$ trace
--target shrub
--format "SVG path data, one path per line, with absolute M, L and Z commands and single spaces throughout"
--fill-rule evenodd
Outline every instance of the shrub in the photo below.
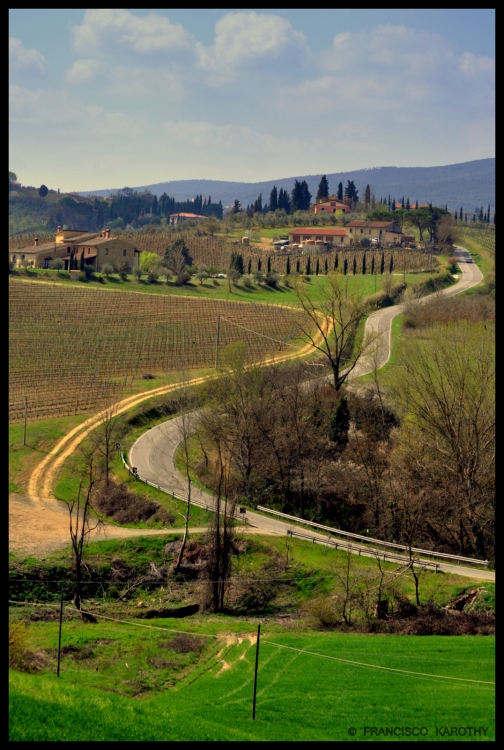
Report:
M 266 285 L 272 288 L 276 288 L 278 284 L 279 278 L 275 271 L 268 271 L 265 277 L 265 281 Z
M 140 282 L 141 277 L 143 273 L 140 267 L 139 266 L 135 266 L 133 269 L 133 274 L 137 282 Z
M 110 264 L 104 264 L 102 267 L 102 274 L 106 276 L 108 278 L 114 271 L 114 267 Z
M 174 523 L 174 516 L 167 511 L 158 503 L 130 492 L 126 486 L 110 484 L 108 488 L 103 488 L 96 498 L 96 507 L 108 517 L 121 524 L 132 523 L 143 521 L 158 522 L 165 526 Z
M 186 284 L 190 281 L 190 273 L 184 270 L 177 275 L 176 280 L 176 285 L 178 286 L 182 286 Z
M 85 263 L 83 271 L 86 279 L 89 280 L 93 280 L 94 278 L 94 274 L 95 270 L 94 266 Z
M 33 655 L 27 650 L 27 637 L 26 626 L 22 621 L 16 622 L 9 622 L 9 668 L 27 672 L 32 672 L 36 671 L 33 659 Z
M 332 629 L 338 626 L 339 620 L 335 608 L 327 598 L 328 597 L 319 597 L 310 601 L 306 606 L 306 611 L 314 626 L 323 629 Z
M 64 261 L 60 258 L 56 258 L 51 261 L 50 260 L 50 265 L 51 269 L 56 270 L 62 270 L 64 267 Z

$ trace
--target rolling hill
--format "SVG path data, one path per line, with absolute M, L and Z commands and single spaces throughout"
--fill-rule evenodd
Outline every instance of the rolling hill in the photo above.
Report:
M 452 210 L 462 207 L 464 211 L 473 212 L 476 207 L 491 205 L 492 213 L 495 209 L 495 158 L 489 158 L 451 165 L 430 167 L 378 167 L 338 173 L 327 174 L 330 191 L 335 192 L 340 181 L 345 185 L 348 180 L 354 180 L 361 196 L 369 183 L 377 198 L 391 196 L 399 201 L 403 196 L 411 201 L 431 202 L 435 205 L 447 206 Z M 322 174 L 310 175 L 297 175 L 290 177 L 253 183 L 199 179 L 170 181 L 134 187 L 135 191 L 149 190 L 158 197 L 164 192 L 178 200 L 185 200 L 199 194 L 212 197 L 214 201 L 222 200 L 223 205 L 230 205 L 237 198 L 244 205 L 253 202 L 261 192 L 264 202 L 268 201 L 273 185 L 291 191 L 295 179 L 307 181 L 312 195 L 316 195 L 318 185 Z M 105 196 L 122 186 L 81 193 L 87 195 Z

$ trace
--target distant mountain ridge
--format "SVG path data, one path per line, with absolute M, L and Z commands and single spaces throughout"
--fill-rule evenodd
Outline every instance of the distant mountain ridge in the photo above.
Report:
M 490 158 L 443 166 L 427 167 L 377 167 L 337 173 L 327 174 L 331 194 L 335 192 L 340 181 L 345 185 L 348 180 L 354 181 L 362 198 L 366 185 L 370 185 L 377 199 L 390 196 L 398 201 L 408 197 L 413 204 L 416 200 L 442 206 L 446 204 L 451 211 L 462 207 L 464 211 L 473 212 L 475 208 L 491 206 L 491 211 L 495 211 L 495 158 Z M 304 175 L 252 183 L 198 179 L 188 180 L 176 180 L 134 187 L 135 191 L 149 190 L 158 197 L 165 192 L 178 201 L 189 199 L 201 194 L 205 197 L 211 196 L 214 202 L 221 200 L 224 205 L 230 206 L 236 198 L 245 206 L 253 202 L 262 192 L 263 204 L 268 202 L 271 189 L 274 185 L 292 191 L 295 179 L 306 180 L 314 200 L 322 174 Z M 83 195 L 96 195 L 105 196 L 119 187 L 92 191 L 79 191 Z

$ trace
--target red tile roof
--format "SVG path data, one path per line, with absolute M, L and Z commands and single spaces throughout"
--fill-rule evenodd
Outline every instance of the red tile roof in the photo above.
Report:
M 329 236 L 337 236 L 346 235 L 346 230 L 341 228 L 335 229 L 330 228 L 328 229 L 324 229 L 313 227 L 308 227 L 306 228 L 296 228 L 289 231 L 289 235 L 294 235 L 301 234 L 306 235 Z
M 193 213 L 177 212 L 179 213 L 170 214 L 170 219 L 171 217 L 180 216 L 186 218 L 199 218 L 197 219 L 207 218 L 207 217 L 200 215 L 198 215 Z
M 393 219 L 389 221 L 373 221 L 355 220 L 349 223 L 345 226 L 350 227 L 367 227 L 371 228 L 375 227 L 380 228 L 384 228 L 390 226 L 394 221 Z

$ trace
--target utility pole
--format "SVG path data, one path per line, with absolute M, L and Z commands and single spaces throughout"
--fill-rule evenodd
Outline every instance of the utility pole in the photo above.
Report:
M 256 649 L 255 670 L 254 677 L 253 703 L 252 714 L 252 719 L 255 720 L 256 698 L 257 683 L 258 661 L 259 655 L 260 633 L 260 624 L 258 624 L 257 638 Z
M 218 316 L 217 321 L 217 333 L 216 340 L 215 361 L 215 369 L 218 370 L 218 352 L 220 336 L 220 316 Z
M 58 646 L 57 665 L 57 677 L 61 676 L 60 675 L 60 668 L 61 646 L 62 623 L 63 603 L 63 593 L 61 590 L 60 601 L 60 605 L 59 628 Z
M 23 445 L 26 446 L 26 442 L 27 422 L 27 411 L 28 399 L 26 395 L 25 397 L 25 401 L 24 420 L 24 428 Z

